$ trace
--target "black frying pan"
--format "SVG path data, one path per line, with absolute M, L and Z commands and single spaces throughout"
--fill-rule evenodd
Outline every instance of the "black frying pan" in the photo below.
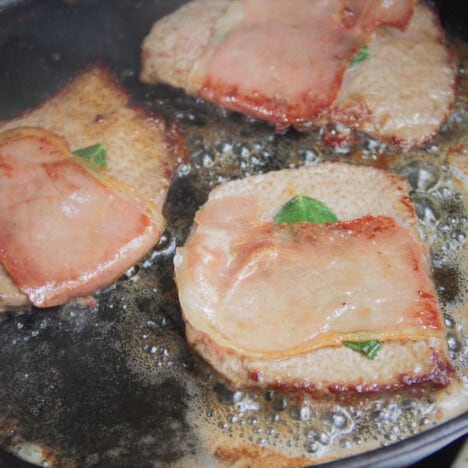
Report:
M 187 422 L 192 398 L 198 398 L 215 411 L 230 412 L 233 394 L 218 384 L 186 346 L 172 274 L 171 261 L 176 243 L 183 242 L 195 211 L 206 198 L 209 189 L 221 180 L 303 163 L 306 151 L 316 143 L 314 139 L 291 131 L 287 136 L 276 136 L 267 125 L 224 112 L 163 86 L 148 88 L 137 82 L 140 43 L 155 19 L 175 9 L 183 0 L 0 1 L 0 118 L 8 118 L 38 103 L 91 63 L 99 60 L 112 68 L 123 85 L 132 92 L 135 101 L 149 106 L 169 119 L 180 121 L 191 153 L 191 170 L 176 173 L 165 210 L 169 225 L 167 233 L 139 271 L 133 270 L 99 295 L 99 309 L 90 312 L 78 306 L 66 306 L 52 310 L 27 310 L 22 313 L 0 316 L 0 411 L 6 418 L 0 425 L 0 466 L 28 466 L 8 451 L 18 450 L 18 438 L 49 447 L 48 459 L 65 463 L 68 459 L 76 460 L 79 466 L 130 466 L 169 465 L 196 451 L 199 435 Z M 465 414 L 437 427 L 387 447 L 324 466 L 405 466 L 431 454 L 467 433 L 468 420 Z M 437 2 L 444 25 L 454 34 L 467 39 L 468 11 L 466 1 Z M 241 167 L 235 161 L 241 141 L 247 141 L 255 155 Z M 330 150 L 323 150 L 324 158 L 335 158 Z M 223 158 L 226 147 L 233 148 L 232 154 Z M 216 166 L 203 164 L 208 158 Z M 199 386 L 194 391 L 186 382 Z

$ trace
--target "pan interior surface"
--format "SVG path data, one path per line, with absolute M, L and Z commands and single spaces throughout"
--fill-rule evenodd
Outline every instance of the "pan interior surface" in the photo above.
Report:
M 467 431 L 468 367 L 466 308 L 468 263 L 465 240 L 468 232 L 467 168 L 468 148 L 468 45 L 461 38 L 449 37 L 459 57 L 459 95 L 454 111 L 436 139 L 424 147 L 407 152 L 361 135 L 356 145 L 334 149 L 322 145 L 319 130 L 307 134 L 293 131 L 280 135 L 264 122 L 222 110 L 167 86 L 146 87 L 138 82 L 140 44 L 154 21 L 176 9 L 184 1 L 152 0 L 105 0 L 14 2 L 0 8 L 0 119 L 6 119 L 40 103 L 86 67 L 98 61 L 110 67 L 137 104 L 143 104 L 172 122 L 177 121 L 186 142 L 188 158 L 175 172 L 165 207 L 168 227 L 155 249 L 111 286 L 99 292 L 95 308 L 73 303 L 47 310 L 32 308 L 0 316 L 0 448 L 41 466 L 210 466 L 216 463 L 232 464 L 246 459 L 267 461 L 265 448 L 300 461 L 323 462 L 388 446 L 398 451 L 416 434 L 419 459 L 437 449 L 435 430 L 443 431 L 447 443 Z M 282 168 L 317 164 L 329 160 L 381 167 L 409 177 L 423 236 L 430 245 L 433 274 L 445 319 L 450 357 L 459 379 L 446 390 L 421 394 L 416 392 L 357 397 L 353 401 L 319 399 L 299 393 L 230 391 L 191 351 L 187 345 L 173 275 L 172 262 L 176 246 L 185 242 L 196 210 L 204 203 L 210 190 L 219 183 Z

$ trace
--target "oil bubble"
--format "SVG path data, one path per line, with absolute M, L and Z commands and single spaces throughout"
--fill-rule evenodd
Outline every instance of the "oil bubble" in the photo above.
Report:
M 244 143 L 239 143 L 239 142 L 234 144 L 232 150 L 234 154 L 234 155 L 239 156 L 245 158 L 250 154 L 250 149 L 248 145 Z
M 203 138 L 198 135 L 191 135 L 187 138 L 187 142 L 190 146 L 199 148 L 203 146 Z
M 221 383 L 217 383 L 215 386 L 215 390 L 217 394 L 219 401 L 223 404 L 228 405 L 232 405 L 239 402 L 243 398 L 243 393 L 238 391 L 232 391 L 225 386 Z
M 339 444 L 341 448 L 350 448 L 351 446 L 351 442 L 347 439 L 345 438 L 340 440 Z
M 189 164 L 181 164 L 177 169 L 177 171 L 178 175 L 182 176 L 186 176 L 187 175 L 191 172 L 191 168 Z
M 445 233 L 449 232 L 451 229 L 450 225 L 444 222 L 441 222 L 437 227 L 437 228 L 440 232 Z
M 423 417 L 419 422 L 419 424 L 421 427 L 426 426 L 430 423 L 430 421 L 428 417 Z
M 456 337 L 451 333 L 449 333 L 447 337 L 447 345 L 450 351 L 457 352 L 458 352 L 461 350 L 461 346 Z
M 363 444 L 363 440 L 362 438 L 358 436 L 354 436 L 353 439 L 353 443 L 356 445 L 361 445 Z
M 347 431 L 347 432 L 352 430 L 354 426 L 354 422 L 352 417 L 346 412 L 342 410 L 335 412 L 331 415 L 331 422 L 333 427 L 341 431 Z M 359 415 L 354 415 L 357 416 Z
M 435 199 L 430 196 L 426 194 L 420 193 L 413 193 L 412 196 L 417 216 L 422 220 L 426 222 L 433 222 L 440 218 L 440 214 L 441 210 L 439 204 Z
M 455 322 L 453 318 L 448 316 L 446 316 L 444 317 L 444 321 L 446 328 L 447 328 L 451 329 L 455 327 Z
M 279 422 L 280 420 L 281 419 L 279 414 L 276 413 L 271 416 L 271 421 L 274 422 Z
M 414 190 L 421 191 L 427 191 L 431 189 L 436 185 L 440 178 L 440 170 L 432 163 L 425 161 L 413 161 L 407 165 L 403 172 L 408 178 L 410 185 Z
M 300 421 L 304 421 L 309 420 L 311 415 L 310 413 L 310 409 L 307 407 L 292 407 L 290 411 L 290 415 L 292 419 Z
M 286 409 L 288 405 L 286 399 L 282 398 L 275 398 L 273 401 L 273 408 L 278 411 L 282 411 Z
M 319 442 L 323 445 L 328 445 L 330 442 L 330 436 L 325 432 L 321 432 L 319 435 Z
M 400 406 L 402 410 L 408 411 L 406 410 L 411 410 L 417 407 L 417 402 L 411 399 L 407 399 L 402 401 Z
M 298 152 L 298 156 L 303 160 L 306 165 L 311 165 L 319 162 L 320 160 L 320 154 L 317 150 L 313 149 L 308 149 L 304 150 L 299 150 Z
M 306 442 L 304 445 L 305 450 L 309 453 L 314 453 L 318 451 L 319 449 L 319 444 L 316 442 L 309 442 L 311 443 Z
M 459 230 L 454 230 L 451 235 L 452 239 L 456 240 L 458 242 L 463 243 L 466 239 L 466 235 L 463 231 Z
M 157 350 L 157 347 L 153 345 L 148 344 L 146 345 L 145 345 L 143 349 L 145 353 L 152 354 L 156 354 Z
M 440 195 L 444 197 L 448 197 L 449 196 L 451 192 L 449 188 L 446 186 L 441 186 L 437 191 Z

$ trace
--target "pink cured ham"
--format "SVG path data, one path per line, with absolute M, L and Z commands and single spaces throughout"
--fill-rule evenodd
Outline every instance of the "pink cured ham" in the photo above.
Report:
M 112 281 L 138 260 L 158 241 L 159 229 L 132 200 L 126 200 L 109 188 L 72 157 L 67 142 L 54 134 L 44 130 L 33 128 L 20 128 L 4 132 L 0 137 L 0 261 L 18 287 L 25 293 L 33 304 L 39 307 L 47 307 L 61 304 L 72 298 L 89 295 Z
M 365 217 L 349 221 L 321 225 L 301 223 L 290 226 L 258 221 L 254 199 L 235 199 L 214 201 L 196 217 L 197 230 L 186 246 L 184 273 L 178 275 L 183 295 L 186 282 L 192 285 L 195 296 L 189 299 L 182 295 L 182 302 L 189 301 L 204 305 L 188 316 L 189 321 L 199 329 L 217 335 L 220 342 L 254 356 L 269 355 L 280 357 L 327 346 L 339 346 L 345 340 L 390 340 L 413 339 L 438 334 L 442 327 L 441 318 L 432 284 L 428 275 L 423 251 L 410 232 L 399 226 L 390 217 Z M 240 216 L 230 217 L 225 214 L 235 211 Z M 223 239 L 226 246 L 219 246 L 219 239 Z
M 209 49 L 201 67 L 195 75 L 201 74 L 203 78 L 199 94 L 206 99 L 232 110 L 243 112 L 275 123 L 278 128 L 296 125 L 313 120 L 330 107 L 335 100 L 340 89 L 344 75 L 352 58 L 362 46 L 368 43 L 379 25 L 389 25 L 404 29 L 411 18 L 415 2 L 399 0 L 390 1 L 296 0 L 267 1 L 246 0 L 242 1 L 243 16 L 220 40 L 220 44 Z
M 395 27 L 402 30 L 406 29 L 413 13 L 416 0 L 408 0 L 404 1 L 398 0 L 345 0 L 343 3 L 341 20 L 343 25 L 348 28 L 358 27 L 363 31 L 373 33 L 376 27 L 386 25 Z

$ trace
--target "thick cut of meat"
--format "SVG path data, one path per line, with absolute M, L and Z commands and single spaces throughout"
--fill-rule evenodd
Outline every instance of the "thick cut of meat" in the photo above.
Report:
M 0 133 L 0 261 L 16 283 L 34 305 L 41 307 L 59 305 L 74 297 L 88 295 L 112 281 L 143 256 L 158 240 L 160 233 L 155 223 L 131 200 L 125 200 L 92 175 L 79 161 L 73 160 L 67 144 L 50 132 L 39 129 L 25 127 Z
M 291 125 L 304 129 L 328 123 L 339 123 L 407 147 L 423 143 L 433 136 L 447 116 L 455 100 L 456 70 L 452 54 L 445 44 L 442 31 L 433 12 L 426 6 L 412 1 L 316 0 L 284 0 L 267 2 L 256 0 L 218 1 L 216 9 L 204 10 L 206 0 L 195 0 L 155 24 L 143 44 L 141 80 L 148 83 L 166 82 L 230 109 L 270 121 L 279 129 Z M 356 66 L 349 66 L 354 55 L 364 45 L 370 46 L 371 58 Z M 198 27 L 200 21 L 204 25 L 202 34 Z M 192 21 L 195 14 L 199 21 Z
M 195 226 L 184 247 L 177 250 L 175 261 L 176 278 L 189 341 L 198 352 L 234 385 L 305 389 L 309 391 L 337 391 L 342 388 L 363 391 L 396 388 L 405 384 L 429 381 L 441 385 L 449 382 L 450 368 L 444 349 L 445 338 L 441 315 L 427 266 L 427 248 L 418 237 L 413 210 L 404 194 L 405 182 L 375 169 L 328 163 L 316 167 L 281 171 L 226 184 L 214 190 L 195 218 Z M 274 225 L 273 218 L 282 205 L 296 194 L 304 194 L 324 201 L 338 215 L 339 222 L 320 225 L 305 223 L 290 225 Z M 383 343 L 382 349 L 373 361 L 343 346 L 343 341 L 364 341 L 378 340 Z M 331 366 L 337 359 L 344 363 Z
M 16 118 L 6 121 L 0 122 L 0 131 L 26 126 L 42 128 L 63 136 L 73 150 L 100 143 L 106 147 L 108 165 L 106 182 L 114 191 L 132 199 L 154 223 L 158 232 L 163 232 L 166 222 L 161 212 L 173 169 L 178 162 L 177 133 L 165 124 L 162 118 L 143 109 L 130 104 L 130 96 L 118 85 L 110 72 L 102 67 L 93 67 L 77 77 L 61 90 L 38 107 Z M 0 264 L 0 311 L 13 309 L 29 304 L 28 299 L 14 284 Z

